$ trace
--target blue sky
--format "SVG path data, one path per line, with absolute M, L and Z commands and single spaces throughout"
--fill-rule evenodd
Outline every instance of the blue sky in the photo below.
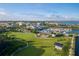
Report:
M 0 19 L 1 21 L 2 19 L 5 20 L 59 20 L 57 21 L 64 20 L 78 20 L 79 18 L 79 4 L 75 3 L 69 3 L 71 4 L 65 3 L 56 3 L 58 4 L 54 3 L 46 3 L 48 4 L 44 3 L 39 4 L 41 3 L 34 4 L 34 3 L 29 4 L 31 3 L 26 4 L 28 3 L 24 4 L 25 3 L 19 4 L 21 3 L 14 4 L 8 3 L 10 4 L 0 4 L 0 16 L 1 14 Z

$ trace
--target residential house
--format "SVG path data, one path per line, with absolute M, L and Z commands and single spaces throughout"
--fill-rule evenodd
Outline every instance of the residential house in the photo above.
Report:
M 56 49 L 61 50 L 63 49 L 63 44 L 62 44 L 58 42 L 57 42 L 54 44 Z
M 46 38 L 50 36 L 51 35 L 51 31 L 48 29 L 45 29 L 38 31 L 37 37 L 38 36 Z

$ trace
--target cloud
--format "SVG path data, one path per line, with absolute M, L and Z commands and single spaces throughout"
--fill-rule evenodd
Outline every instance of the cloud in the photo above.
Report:
M 5 21 L 9 21 L 7 20 L 12 21 L 17 21 L 15 20 L 19 21 L 23 21 L 21 20 L 28 21 L 67 21 L 72 20 L 70 21 L 74 20 L 78 20 L 79 19 L 75 17 L 71 17 L 66 15 L 62 15 L 51 13 L 47 13 L 41 12 L 43 13 L 39 12 L 15 12 L 11 13 L 13 12 L 10 13 L 6 11 L 0 11 L 0 21 L 4 20 Z
M 7 13 L 3 11 L 0 11 L 0 15 L 7 15 Z
M 11 19 L 15 18 L 14 19 L 20 20 L 31 21 L 64 21 L 77 20 L 76 17 L 71 17 L 66 15 L 62 15 L 49 13 L 41 13 L 37 12 L 39 13 L 35 12 L 36 13 L 32 12 L 34 13 L 28 12 L 24 12 L 26 13 L 16 13 L 12 16 L 15 16 Z
M 3 8 L 0 8 L 0 15 L 7 15 L 7 11 Z

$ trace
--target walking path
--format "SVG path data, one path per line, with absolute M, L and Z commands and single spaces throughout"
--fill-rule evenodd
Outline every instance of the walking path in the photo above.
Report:
M 74 48 L 75 40 L 74 42 L 75 37 L 73 36 L 72 38 L 70 47 L 69 52 L 69 56 L 74 56 L 74 52 L 75 46 Z
M 27 46 L 24 46 L 19 48 L 10 55 L 13 56 L 14 56 L 15 53 L 21 51 L 23 49 L 27 48 L 28 47 L 28 43 L 27 42 Z

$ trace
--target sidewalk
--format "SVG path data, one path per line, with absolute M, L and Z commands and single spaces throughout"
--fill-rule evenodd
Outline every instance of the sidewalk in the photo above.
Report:
M 74 54 L 74 41 L 75 43 L 74 38 L 75 40 L 74 35 L 72 38 L 70 47 L 69 52 L 69 56 L 73 56 Z

